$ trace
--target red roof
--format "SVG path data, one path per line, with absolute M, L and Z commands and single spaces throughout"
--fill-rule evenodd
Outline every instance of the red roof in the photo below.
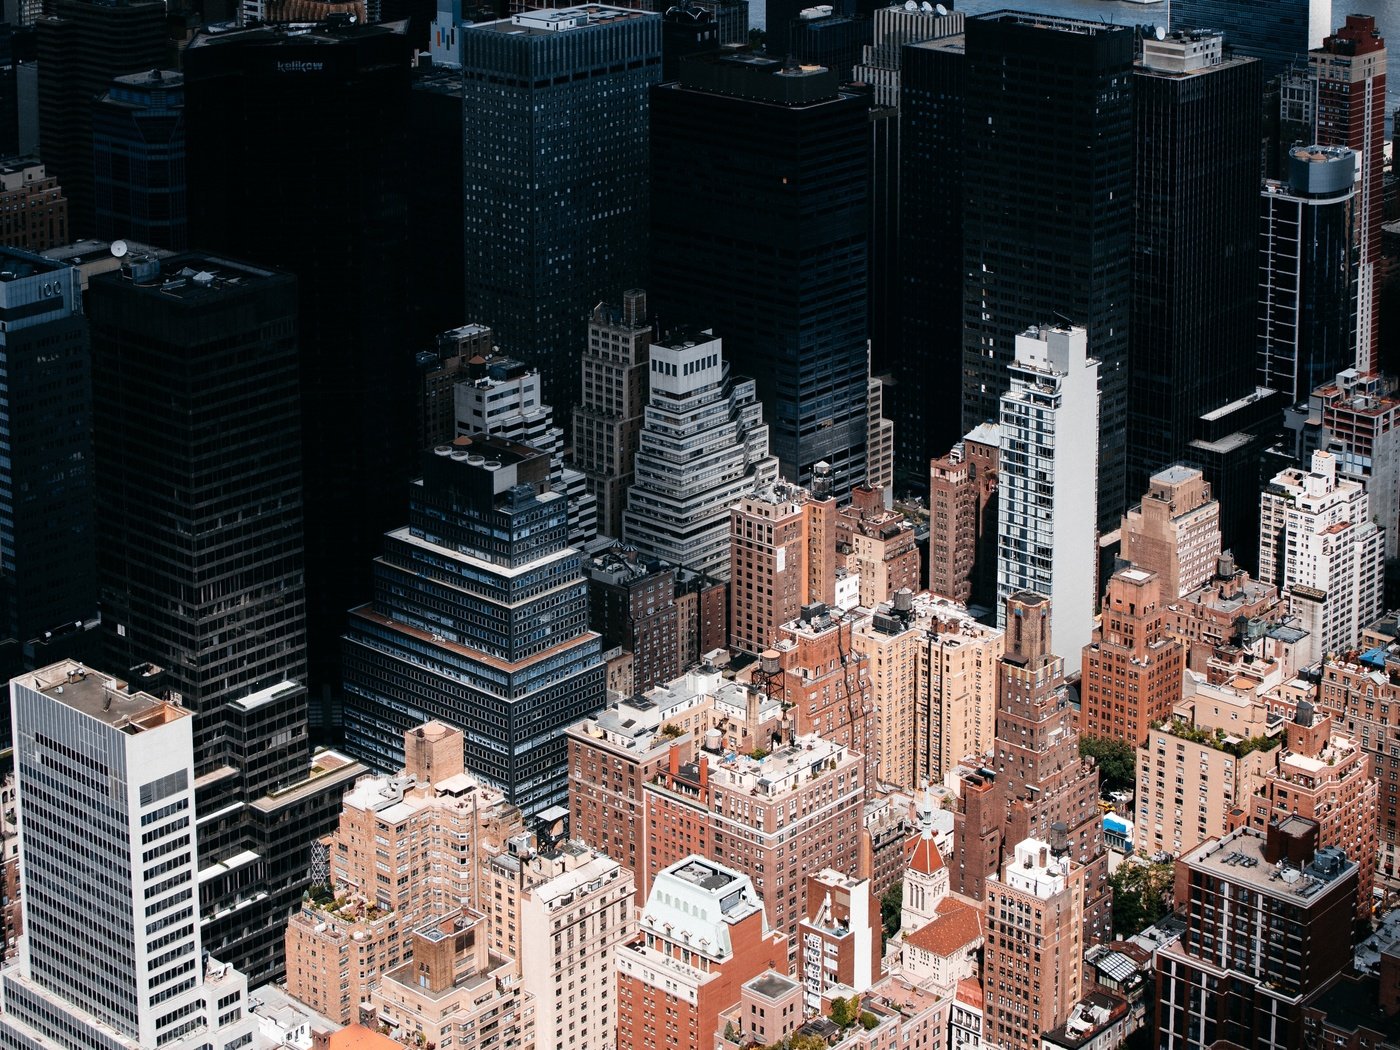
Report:
M 975 978 L 964 978 L 958 982 L 955 994 L 955 999 L 975 1007 L 980 1010 L 984 1005 L 984 993 L 980 982 Z
M 917 833 L 905 843 L 905 868 L 923 874 L 931 874 L 944 868 L 944 862 L 932 838 Z
M 964 948 L 982 937 L 981 910 L 954 898 L 949 897 L 940 902 L 936 910 L 936 917 L 924 926 L 905 937 L 906 943 L 937 956 L 947 957 Z

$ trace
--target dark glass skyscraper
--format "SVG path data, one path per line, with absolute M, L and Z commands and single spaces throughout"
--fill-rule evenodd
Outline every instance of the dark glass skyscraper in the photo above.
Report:
M 1258 194 L 1262 80 L 1259 61 L 1241 57 L 1225 58 L 1219 34 L 1195 33 L 1143 40 L 1144 54 L 1135 66 L 1135 211 L 1129 380 L 1129 495 L 1146 491 L 1149 476 L 1180 459 L 1195 436 L 1198 416 L 1253 391 L 1257 361 L 1254 320 L 1258 277 L 1258 232 L 1254 209 Z
M 131 238 L 143 244 L 177 250 L 187 247 L 188 234 L 183 76 L 171 71 L 154 70 L 117 78 L 95 104 L 93 122 L 96 234 L 101 239 Z
M 664 327 L 690 322 L 715 330 L 737 372 L 755 377 L 771 435 L 770 446 L 788 479 L 807 484 L 818 461 L 831 463 L 838 492 L 865 481 L 868 400 L 866 334 L 870 164 L 869 96 L 843 90 L 836 73 L 744 52 L 693 56 L 681 62 L 681 79 L 653 91 L 652 174 L 653 313 Z
M 184 52 L 189 183 L 191 242 L 237 257 L 275 264 L 297 276 L 304 455 L 310 685 L 328 699 L 339 678 L 339 642 L 347 610 L 369 594 L 368 566 L 382 532 L 402 517 L 403 485 L 412 473 L 415 390 L 414 345 L 405 339 L 409 196 L 414 191 L 407 138 L 411 48 L 402 26 L 324 25 L 200 32 Z
M 1262 190 L 1260 206 L 1258 333 L 1260 384 L 1283 393 L 1286 406 L 1306 402 L 1313 390 L 1356 361 L 1356 305 L 1359 250 L 1356 183 L 1357 153 L 1346 147 L 1298 146 L 1290 150 L 1287 182 L 1266 181 Z
M 564 728 L 603 707 L 605 688 L 600 636 L 588 630 L 588 597 L 579 552 L 567 545 L 567 506 L 563 494 L 549 491 L 549 456 L 501 438 L 463 438 L 423 454 L 423 477 L 411 486 L 409 524 L 386 534 L 383 554 L 374 562 L 374 602 L 353 611 L 345 643 L 346 739 L 349 750 L 382 771 L 402 768 L 404 731 L 434 718 L 464 729 L 466 766 L 531 814 L 568 801 Z
M 1115 526 L 1125 506 L 1127 363 L 1133 217 L 1133 131 L 1132 66 L 1135 29 L 1102 22 L 1003 11 L 967 20 L 963 171 L 963 430 L 997 417 L 999 397 L 1007 388 L 1015 336 L 1030 326 L 1060 320 L 1087 327 L 1089 354 L 1100 361 L 1100 445 L 1098 510 L 1101 522 Z
M 962 411 L 963 116 L 966 69 L 964 37 L 960 35 L 904 47 L 900 78 L 900 196 L 899 259 L 900 351 L 894 361 L 893 417 L 896 428 L 896 468 L 904 479 L 926 478 L 931 458 L 945 453 L 963 436 Z
M 0 638 L 14 642 L 10 657 L 32 640 L 72 632 L 77 622 L 91 619 L 96 612 L 91 363 L 77 270 L 13 248 L 0 251 L 0 360 L 4 378 L 0 388 Z M 9 708 L 0 713 L 0 729 L 8 733 Z M 12 661 L 6 670 L 17 674 L 20 667 Z
M 466 318 L 491 326 L 502 348 L 539 364 L 547 400 L 566 421 L 578 399 L 578 360 L 586 343 L 587 317 L 593 306 L 646 283 L 648 184 L 648 89 L 661 80 L 661 16 L 618 8 L 591 6 L 524 12 L 504 20 L 465 26 L 459 32 L 465 90 L 464 119 Z
M 93 332 L 95 428 L 102 527 L 98 547 L 107 667 L 132 669 L 132 680 L 193 710 L 199 822 L 201 916 L 207 950 L 253 975 L 272 976 L 282 967 L 281 923 L 297 902 L 309 878 L 309 844 L 335 823 L 340 791 L 357 767 L 342 760 L 339 775 L 316 777 L 308 739 L 296 291 L 292 277 L 204 254 L 178 254 L 162 260 L 139 258 L 90 281 L 87 304 Z
M 1264 79 L 1272 78 L 1294 64 L 1306 63 L 1309 49 L 1321 46 L 1323 39 L 1332 29 L 1331 18 L 1332 0 L 1172 0 L 1169 7 L 1170 29 L 1175 30 L 1209 29 L 1224 33 L 1226 43 L 1236 54 L 1260 59 Z
M 44 6 L 45 16 L 36 25 L 38 69 L 38 101 L 41 156 L 50 175 L 58 179 L 69 201 L 69 228 L 75 236 L 90 236 L 95 229 L 92 120 L 94 99 L 107 90 L 113 78 L 169 65 L 165 4 L 148 0 L 116 0 L 107 3 L 90 0 L 53 0 Z

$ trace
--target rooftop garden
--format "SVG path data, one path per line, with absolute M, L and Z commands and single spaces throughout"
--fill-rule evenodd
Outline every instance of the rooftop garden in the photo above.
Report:
M 1152 724 L 1154 729 L 1163 729 L 1180 739 L 1191 741 L 1240 758 L 1256 751 L 1268 752 L 1278 748 L 1283 742 L 1283 736 L 1260 735 L 1242 738 L 1229 735 L 1222 729 L 1211 729 L 1197 726 L 1178 717 L 1173 717 L 1168 723 L 1157 722 Z

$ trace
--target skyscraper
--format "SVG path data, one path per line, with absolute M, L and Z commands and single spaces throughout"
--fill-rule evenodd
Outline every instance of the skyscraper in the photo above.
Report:
M 563 728 L 603 708 L 605 675 L 599 635 L 588 630 L 587 586 L 576 550 L 568 546 L 565 497 L 548 489 L 549 456 L 500 438 L 461 438 L 423 454 L 421 479 L 410 485 L 409 525 L 386 533 L 383 554 L 375 560 L 374 601 L 352 611 L 345 641 L 346 747 L 381 771 L 403 766 L 403 732 L 423 722 L 438 720 L 465 730 L 466 767 L 531 815 L 566 801 L 566 755 Z
M 565 495 L 568 505 L 568 543 L 579 548 L 597 536 L 597 500 L 587 489 L 585 477 L 563 461 L 563 427 L 556 425 L 553 408 L 542 397 L 540 370 L 525 362 L 502 354 L 475 355 L 465 363 L 460 380 L 453 387 L 455 436 L 495 436 L 511 442 L 527 445 L 549 456 L 551 490 Z
M 92 277 L 86 302 L 92 325 L 98 486 L 103 528 L 97 545 L 107 663 L 120 669 L 143 666 L 147 691 L 161 691 L 191 711 L 195 773 L 205 820 L 200 823 L 201 909 L 206 947 L 260 981 L 282 968 L 281 926 L 309 881 L 309 844 L 334 824 L 341 788 L 360 770 L 352 762 L 312 759 L 306 718 L 306 665 L 296 291 L 291 277 L 215 256 L 185 252 L 163 259 L 129 258 L 124 268 Z
M 901 47 L 903 61 L 899 76 L 899 290 L 899 351 L 894 362 L 893 417 L 897 431 L 896 467 L 903 477 L 925 470 L 930 459 L 953 446 L 969 428 L 962 425 L 963 182 L 964 111 L 967 69 L 964 34 Z
M 130 238 L 148 245 L 178 250 L 188 247 L 188 231 L 183 77 L 179 73 L 157 69 L 117 78 L 94 104 L 93 125 L 95 232 L 100 239 Z
M 126 684 L 67 660 L 14 680 L 10 685 L 14 721 L 24 929 L 18 960 L 0 976 L 4 1015 L 0 1020 L 0 1043 L 8 1047 L 56 1046 L 66 1050 L 234 1047 L 251 1043 L 257 1020 L 247 1012 L 247 979 L 203 955 L 197 914 L 200 867 L 196 854 L 195 762 L 191 711 L 126 688 Z
M 1378 265 L 1384 215 L 1383 191 L 1386 114 L 1386 47 L 1371 15 L 1347 14 L 1345 25 L 1324 39 L 1322 47 L 1309 53 L 1309 64 L 1316 81 L 1316 143 L 1326 146 L 1348 146 L 1357 156 L 1359 169 L 1358 192 L 1357 351 L 1356 367 L 1364 374 L 1380 368 L 1379 353 Z
M 782 475 L 806 486 L 818 461 L 830 464 L 838 496 L 866 479 L 867 417 L 866 289 L 869 177 L 868 98 L 841 88 L 837 71 L 797 66 L 747 52 L 712 53 L 682 60 L 680 81 L 658 87 L 652 94 L 652 297 L 655 317 L 714 326 L 736 370 L 755 378 Z
M 652 333 L 643 289 L 625 291 L 620 309 L 600 302 L 589 317 L 587 348 L 582 355 L 582 394 L 573 416 L 573 465 L 584 474 L 589 492 L 598 500 L 598 532 L 613 538 L 621 538 L 622 513 L 634 476 L 634 465 L 648 392 L 648 354 Z
M 1092 762 L 1080 758 L 1074 710 L 1069 706 L 1064 661 L 1052 647 L 1053 604 L 1034 592 L 1020 591 L 1007 599 L 1004 651 L 998 663 L 995 772 L 1005 806 L 991 811 L 991 818 L 1002 825 L 1003 860 L 1009 859 L 1015 844 L 1030 836 L 1049 842 L 1058 854 L 1063 846 L 1084 867 L 1082 922 L 1085 947 L 1108 939 L 1110 895 L 1101 816 L 1098 806 L 1099 772 Z
M 1002 871 L 987 880 L 986 930 L 984 984 L 998 989 L 996 994 L 987 996 L 985 1036 L 990 1044 L 1009 1050 L 1040 1050 L 1042 1034 L 1064 1023 L 1083 991 L 1082 956 L 1086 946 L 1081 918 L 1086 901 L 1086 868 L 1072 858 L 1062 842 L 1055 846 L 1044 840 L 1028 838 L 1016 844 Z M 1028 966 L 1028 952 L 1035 956 Z
M 503 349 L 538 362 L 547 398 L 565 420 L 578 400 L 578 357 L 586 341 L 589 310 L 621 289 L 644 286 L 647 261 L 648 91 L 661 77 L 661 17 L 604 5 L 521 12 L 508 19 L 465 26 L 458 33 L 465 86 L 464 125 L 466 300 L 468 315 L 492 326 Z
M 405 341 L 408 197 L 412 190 L 406 134 L 411 45 L 401 25 L 338 24 L 309 27 L 274 26 L 198 33 L 184 52 L 189 194 L 218 204 L 191 210 L 191 243 L 240 258 L 272 263 L 297 277 L 306 549 L 309 672 L 320 716 L 335 718 L 331 689 L 339 682 L 339 638 L 348 608 L 369 595 L 369 567 L 380 534 L 401 518 L 404 485 L 413 470 L 414 344 Z M 230 178 L 230 172 L 264 172 L 260 178 Z
M 164 668 L 169 686 L 194 713 L 195 766 L 200 775 L 252 756 L 230 755 L 224 707 L 263 686 L 306 677 L 295 283 L 289 276 L 195 253 L 160 260 L 135 259 L 118 272 L 96 276 L 90 283 L 88 308 L 93 328 L 98 487 L 103 516 L 99 567 L 109 665 L 128 668 L 149 660 Z M 297 746 L 284 745 L 289 768 L 305 763 L 305 724 Z
M 1292 147 L 1286 181 L 1266 180 L 1261 191 L 1258 328 L 1259 384 L 1281 392 L 1290 406 L 1305 400 L 1312 391 L 1355 363 L 1358 242 L 1356 180 L 1357 154 L 1347 147 Z
M 1086 328 L 1090 352 L 1100 363 L 1098 518 L 1110 529 L 1125 508 L 1129 319 L 1133 217 L 1133 28 L 1103 22 L 1000 11 L 967 21 L 963 163 L 963 430 L 997 417 L 997 400 L 1006 389 L 1017 336 L 1030 325 L 1060 319 Z M 1054 158 L 1029 179 L 1021 158 Z
M 1221 35 L 1199 32 L 1145 40 L 1134 73 L 1135 143 L 1135 189 L 1129 377 L 1129 496 L 1145 489 L 1149 475 L 1179 459 L 1196 435 L 1196 417 L 1252 391 L 1255 378 L 1258 225 L 1255 210 L 1259 181 L 1259 150 L 1262 82 L 1258 60 L 1225 56 Z
M 1007 597 L 1025 589 L 1052 598 L 1056 637 L 1065 652 L 1076 653 L 1089 641 L 1095 607 L 1097 540 L 1095 501 L 1097 474 L 1103 469 L 1095 436 L 1100 419 L 1099 362 L 1088 355 L 1083 328 L 1031 329 L 1016 338 L 1016 359 L 1010 369 L 1011 387 L 1001 398 L 999 469 L 997 495 L 997 625 L 1007 627 Z
M 1231 49 L 1238 54 L 1259 59 L 1262 64 L 1264 78 L 1273 78 L 1294 64 L 1305 59 L 1309 50 L 1318 47 L 1332 26 L 1332 0 L 1173 0 L 1168 11 L 1173 31 L 1204 29 L 1222 31 Z
M 638 441 L 634 479 L 622 517 L 622 539 L 654 559 L 728 580 L 730 509 L 745 493 L 777 479 L 778 465 L 769 454 L 769 428 L 763 421 L 763 407 L 755 400 L 753 379 L 733 378 L 720 341 L 707 332 L 693 335 L 678 334 L 653 344 L 650 351 L 650 395 Z
M 115 77 L 163 68 L 170 62 L 166 25 L 166 4 L 149 0 L 118 0 L 110 3 L 87 0 L 57 0 L 44 6 L 44 16 L 36 22 L 39 128 L 43 159 L 50 173 L 58 178 L 70 200 L 70 228 L 76 236 L 89 236 L 95 229 L 93 142 L 93 101 L 106 91 Z
M 0 335 L 0 359 L 4 363 L 5 383 L 0 395 L 0 442 L 6 451 L 0 474 L 0 635 L 22 645 L 47 633 L 55 634 L 95 615 L 97 595 L 95 545 L 91 362 L 78 270 L 29 253 L 8 248 L 0 254 L 0 308 L 7 316 Z

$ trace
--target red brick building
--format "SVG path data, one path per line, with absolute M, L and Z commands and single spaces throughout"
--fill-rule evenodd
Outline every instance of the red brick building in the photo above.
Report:
M 748 876 L 701 856 L 688 856 L 660 871 L 642 910 L 639 939 L 618 952 L 618 1050 L 712 1050 L 720 1013 L 740 1000 L 742 985 L 768 969 L 785 969 L 788 949 L 784 935 L 768 928 L 762 901 Z
M 1146 739 L 1150 723 L 1167 719 L 1180 698 L 1185 667 L 1185 644 L 1166 633 L 1160 579 L 1156 573 L 1130 567 L 1114 574 L 1109 580 L 1099 625 L 1082 654 L 1081 699 L 1079 726 L 1081 733 L 1122 741 L 1136 748 Z

